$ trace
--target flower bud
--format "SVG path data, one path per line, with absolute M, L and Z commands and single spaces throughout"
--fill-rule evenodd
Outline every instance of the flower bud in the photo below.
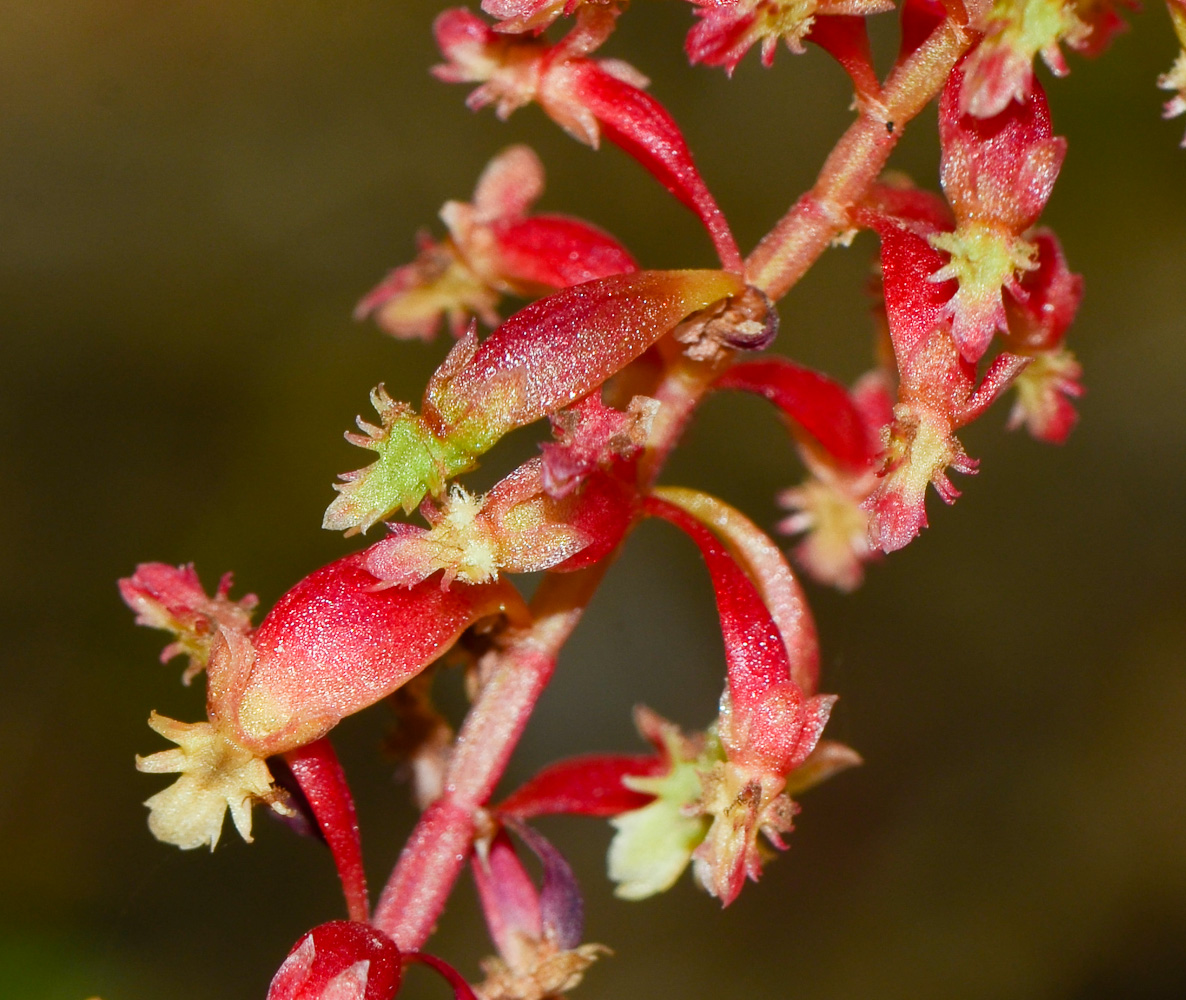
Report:
M 397 945 L 375 928 L 359 922 L 335 921 L 321 925 L 302 936 L 276 973 L 270 985 L 266 1000 L 394 1000 L 402 981 L 403 959 Z
M 381 387 L 371 394 L 383 426 L 359 424 L 365 435 L 350 435 L 347 439 L 378 454 L 376 463 L 341 477 L 337 497 L 327 510 L 322 525 L 332 530 L 362 531 L 398 508 L 411 511 L 427 493 L 440 494 L 447 479 L 474 466 L 476 458 L 513 429 L 568 407 L 594 390 L 650 347 L 687 315 L 737 293 L 744 287 L 739 277 L 724 271 L 648 271 L 612 276 L 559 291 L 520 310 L 479 345 L 473 332 L 455 346 L 428 385 L 421 415 L 390 399 Z

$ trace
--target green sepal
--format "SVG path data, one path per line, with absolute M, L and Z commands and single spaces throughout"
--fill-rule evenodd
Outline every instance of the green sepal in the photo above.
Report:
M 351 533 L 362 532 L 399 509 L 409 513 L 417 507 L 426 494 L 440 495 L 449 478 L 473 468 L 475 455 L 483 451 L 481 435 L 472 431 L 459 441 L 449 438 L 439 438 L 424 419 L 405 404 L 392 401 L 381 384 L 371 392 L 371 401 L 380 417 L 381 426 L 372 425 L 358 418 L 361 434 L 349 433 L 345 436 L 350 443 L 378 453 L 377 460 L 364 468 L 340 475 L 341 482 L 333 485 L 339 494 L 326 510 L 323 520 L 323 528 Z

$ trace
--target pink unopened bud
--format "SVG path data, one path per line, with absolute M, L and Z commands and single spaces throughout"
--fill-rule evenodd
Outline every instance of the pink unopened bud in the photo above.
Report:
M 1050 195 L 1066 152 L 1066 140 L 1053 135 L 1048 105 L 1043 89 L 1036 82 L 1025 101 L 1012 103 L 999 114 L 984 119 L 964 112 L 960 101 L 965 74 L 958 66 L 950 75 L 940 98 L 939 115 L 942 184 L 960 224 L 966 220 L 997 224 L 1017 235 L 1034 223 Z
M 448 478 L 473 467 L 477 458 L 511 430 L 568 407 L 596 389 L 670 331 L 686 316 L 740 292 L 744 286 L 737 274 L 707 271 L 647 271 L 609 277 L 557 292 L 524 308 L 478 345 L 475 332 L 457 344 L 427 386 L 422 415 L 388 397 L 381 387 L 371 394 L 383 426 L 359 422 L 364 435 L 349 435 L 349 440 L 378 454 L 378 462 L 341 477 L 338 497 L 326 511 L 323 527 L 353 532 L 368 527 L 400 507 L 410 512 L 428 492 L 440 495 Z
M 518 614 L 522 604 L 513 588 L 502 582 L 445 591 L 431 582 L 412 589 L 377 589 L 378 580 L 364 568 L 365 553 L 355 553 L 315 571 L 282 596 L 250 641 L 227 638 L 212 654 L 208 698 L 211 718 L 230 727 L 241 744 L 262 756 L 281 753 L 320 737 L 342 719 L 384 698 L 448 649 L 465 628 L 479 618 L 505 611 Z

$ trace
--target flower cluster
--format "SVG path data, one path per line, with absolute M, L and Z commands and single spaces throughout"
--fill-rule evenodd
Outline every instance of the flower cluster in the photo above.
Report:
M 189 724 L 151 713 L 149 726 L 177 746 L 136 760 L 141 771 L 179 776 L 147 801 L 153 835 L 185 849 L 218 844 L 226 812 L 247 841 L 255 803 L 328 844 L 350 916 L 305 933 L 274 976 L 268 1000 L 392 1000 L 410 963 L 435 968 L 462 999 L 546 1000 L 571 990 L 607 948 L 584 940 L 582 899 L 573 869 L 530 822 L 557 812 L 603 818 L 614 826 L 607 867 L 620 898 L 638 900 L 668 890 L 686 871 L 725 906 L 786 846 L 804 791 L 861 760 L 853 749 L 822 736 L 837 697 L 820 693 L 820 639 L 798 574 L 766 532 L 722 498 L 657 481 L 694 409 L 713 391 L 746 391 L 770 402 L 791 433 L 808 478 L 781 494 L 784 533 L 801 536 L 791 556 L 814 580 L 850 591 L 871 561 L 911 542 L 925 525 L 928 485 L 948 504 L 959 495 L 947 473 L 977 471 L 956 434 L 1008 390 L 1016 392 L 1009 422 L 1048 442 L 1062 442 L 1075 423 L 1081 368 L 1063 343 L 1084 291 L 1052 230 L 1037 225 L 1067 152 L 1031 67 L 1036 53 L 1059 75 L 1066 70 L 1059 45 L 1094 56 L 1123 25 L 1111 0 L 903 1 L 898 60 L 883 80 L 873 66 L 865 17 L 891 9 L 888 0 L 697 0 L 685 48 L 691 60 L 732 71 L 755 44 L 769 66 L 781 40 L 794 53 L 813 41 L 851 78 L 858 117 L 815 183 L 746 260 L 679 127 L 634 66 L 600 54 L 627 7 L 627 0 L 484 0 L 484 13 L 447 9 L 435 21 L 439 80 L 477 84 L 467 103 L 505 117 L 531 102 L 580 142 L 616 144 L 699 218 L 720 259 L 720 269 L 648 270 L 607 232 L 568 216 L 531 212 L 544 187 L 542 163 L 522 144 L 498 152 L 480 176 L 471 202 L 448 201 L 440 213 L 448 236 L 423 236 L 417 259 L 391 272 L 356 309 L 395 337 L 430 340 L 446 321 L 455 338 L 414 409 L 377 385 L 370 398 L 379 419 L 346 436 L 375 459 L 340 478 L 322 526 L 352 536 L 382 524 L 383 537 L 305 576 L 254 626 L 254 596 L 232 600 L 228 574 L 210 597 L 192 567 L 146 563 L 119 585 L 138 622 L 173 634 L 161 659 L 186 654 L 185 684 L 206 672 L 206 718 Z M 651 518 L 670 523 L 693 541 L 707 569 L 724 645 L 723 691 L 704 728 L 689 731 L 643 707 L 635 715 L 647 753 L 594 753 L 553 762 L 501 800 L 495 792 L 512 751 L 603 573 L 636 524 Z M 779 331 L 776 301 L 829 245 L 848 245 L 863 230 L 876 236 L 875 367 L 850 386 L 769 350 Z M 394 708 L 423 816 L 372 911 L 351 788 L 328 736 L 340 720 L 386 700 Z M 476 988 L 422 947 L 465 865 L 471 867 L 494 948 Z M 904 124 L 938 97 L 941 195 L 882 171 Z M 480 494 L 458 480 L 509 433 L 535 423 L 552 431 L 539 452 Z M 467 668 L 472 705 L 458 731 L 432 706 L 432 674 L 448 652 Z M 1186 111 L 1186 53 L 1160 83 L 1175 92 L 1166 115 Z M 1182 46 L 1186 46 L 1186 6 L 1168 0 Z M 529 603 L 511 577 L 543 574 Z M 532 300 L 500 321 L 503 296 Z M 520 858 L 525 847 L 543 872 L 537 885 Z

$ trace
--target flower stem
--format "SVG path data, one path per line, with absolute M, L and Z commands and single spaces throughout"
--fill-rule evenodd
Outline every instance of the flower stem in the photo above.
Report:
M 582 572 L 545 575 L 532 602 L 533 625 L 512 631 L 504 648 L 497 653 L 486 680 L 459 733 L 445 777 L 443 794 L 424 811 L 380 898 L 372 922 L 406 951 L 419 949 L 428 938 L 469 855 L 481 812 L 496 786 L 542 692 L 552 676 L 559 652 L 574 630 L 612 560 L 608 558 Z M 890 75 L 879 106 L 865 108 L 828 157 L 815 186 L 796 203 L 754 250 L 746 264 L 747 280 L 775 300 L 785 295 L 838 235 L 851 228 L 850 209 L 862 199 L 883 168 L 904 127 L 935 96 L 971 40 L 966 30 L 948 19 Z M 662 402 L 639 472 L 640 491 L 649 491 L 699 403 L 731 359 L 698 363 L 679 354 L 668 362 L 652 394 Z
M 963 27 L 948 19 L 907 59 L 892 72 L 883 91 L 880 105 L 868 104 L 830 153 L 812 189 L 801 197 L 760 242 L 746 261 L 746 280 L 776 301 L 790 290 L 834 240 L 852 226 L 850 211 L 866 194 L 883 169 L 904 128 L 940 91 L 948 75 L 970 44 L 973 36 Z
M 604 561 L 577 573 L 546 575 L 532 603 L 533 625 L 511 633 L 507 646 L 496 654 L 495 663 L 459 733 L 445 777 L 443 794 L 427 808 L 401 856 L 376 907 L 373 923 L 405 950 L 418 949 L 427 939 L 468 856 L 480 812 L 496 786 L 537 701 L 552 675 L 559 652 L 576 626 L 610 562 Z

